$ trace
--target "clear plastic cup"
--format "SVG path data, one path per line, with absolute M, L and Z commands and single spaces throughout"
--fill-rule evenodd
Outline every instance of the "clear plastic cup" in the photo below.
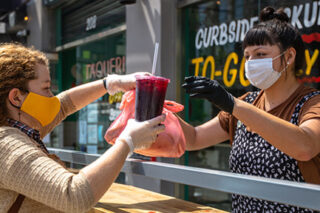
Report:
M 170 80 L 162 77 L 152 76 L 144 76 L 138 75 L 140 76 L 136 76 L 137 83 L 136 87 L 135 108 L 135 120 L 140 121 L 148 120 L 152 118 L 156 117 L 162 114 L 163 106 L 165 98 L 168 82 L 169 84 Z

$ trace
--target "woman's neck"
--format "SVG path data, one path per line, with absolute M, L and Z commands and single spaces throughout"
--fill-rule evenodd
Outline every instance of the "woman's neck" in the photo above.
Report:
M 273 85 L 265 91 L 265 110 L 268 111 L 276 107 L 282 103 L 290 97 L 296 90 L 300 85 L 300 84 L 295 77 L 296 76 L 291 75 L 286 76 L 284 72 L 279 80 Z

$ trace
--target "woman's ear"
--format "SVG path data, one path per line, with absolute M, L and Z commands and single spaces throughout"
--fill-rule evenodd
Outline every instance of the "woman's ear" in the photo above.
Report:
M 286 62 L 288 66 L 294 63 L 295 61 L 296 54 L 296 50 L 292 47 L 290 47 L 287 51 L 287 58 Z
M 25 97 L 24 96 L 18 88 L 15 88 L 11 89 L 8 95 L 9 102 L 15 107 L 20 108 L 23 102 Z

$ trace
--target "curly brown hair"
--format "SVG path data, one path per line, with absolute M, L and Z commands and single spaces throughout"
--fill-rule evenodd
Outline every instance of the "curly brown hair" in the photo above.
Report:
M 6 105 L 6 101 L 8 97 L 10 90 L 14 88 L 25 89 L 28 81 L 37 78 L 35 71 L 35 66 L 38 64 L 48 66 L 48 60 L 43 53 L 32 48 L 28 48 L 20 44 L 16 43 L 1 43 L 0 46 L 0 126 L 5 126 L 8 113 Z

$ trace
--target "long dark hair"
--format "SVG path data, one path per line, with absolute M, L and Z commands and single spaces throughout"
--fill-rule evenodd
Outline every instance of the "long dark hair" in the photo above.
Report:
M 255 26 L 248 31 L 244 39 L 242 46 L 243 50 L 248 46 L 259 45 L 277 45 L 280 49 L 281 53 L 286 50 L 292 46 L 296 51 L 295 66 L 294 72 L 296 77 L 299 72 L 299 70 L 305 68 L 305 57 L 304 53 L 305 49 L 301 36 L 298 30 L 289 23 L 289 19 L 286 13 L 281 9 L 276 10 L 271 7 L 265 7 L 260 13 L 260 22 Z

